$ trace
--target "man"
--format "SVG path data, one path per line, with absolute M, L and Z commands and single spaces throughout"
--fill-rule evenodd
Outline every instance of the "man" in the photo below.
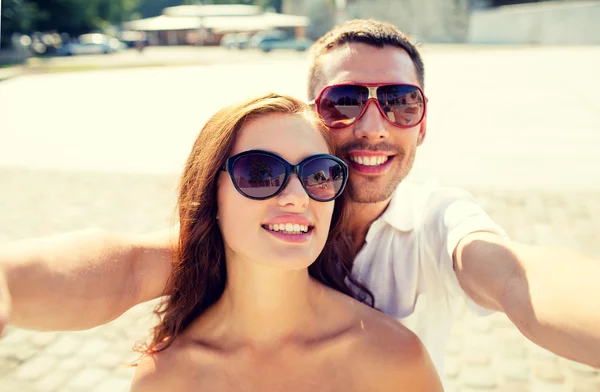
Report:
M 474 311 L 481 314 L 504 311 L 527 338 L 559 355 L 600 368 L 600 284 L 600 263 L 569 251 L 528 246 L 511 241 L 466 192 L 454 189 L 431 186 L 418 186 L 402 181 L 411 170 L 417 149 L 425 140 L 427 120 L 423 62 L 415 46 L 395 27 L 382 22 L 359 20 L 345 23 L 330 32 L 314 44 L 309 72 L 309 97 L 331 132 L 340 154 L 350 167 L 349 191 L 352 201 L 350 231 L 356 252 L 354 272 L 373 292 L 377 307 L 404 323 L 422 339 L 441 375 L 445 347 L 456 310 L 465 302 Z M 113 320 L 134 305 L 160 296 L 170 272 L 170 262 L 176 246 L 177 229 L 143 236 L 128 237 L 102 231 L 89 231 L 17 244 L 0 252 L 0 294 L 5 314 L 15 326 L 36 329 L 86 329 Z

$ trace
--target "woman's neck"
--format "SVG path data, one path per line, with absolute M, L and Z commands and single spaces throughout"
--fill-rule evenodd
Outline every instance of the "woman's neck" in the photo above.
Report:
M 251 261 L 230 259 L 227 263 L 227 283 L 223 295 L 202 317 L 210 324 L 213 331 L 218 330 L 218 335 L 225 336 L 235 341 L 262 346 L 277 344 L 287 340 L 292 340 L 300 334 L 304 335 L 316 329 L 316 321 L 319 317 L 319 301 L 325 290 L 323 286 L 310 277 L 306 269 L 293 270 L 269 267 Z

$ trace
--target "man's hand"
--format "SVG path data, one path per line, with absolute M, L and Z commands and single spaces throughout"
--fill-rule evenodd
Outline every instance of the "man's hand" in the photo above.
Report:
M 6 280 L 6 276 L 3 270 L 0 267 L 0 335 L 1 337 L 5 326 L 8 322 L 9 314 L 10 316 L 11 299 Z
M 504 312 L 523 334 L 533 342 L 563 357 L 600 368 L 600 286 L 597 281 L 600 274 L 600 262 L 567 250 L 524 245 L 507 240 L 490 233 L 473 233 L 460 240 L 455 253 L 455 270 L 461 286 L 474 301 L 487 308 Z

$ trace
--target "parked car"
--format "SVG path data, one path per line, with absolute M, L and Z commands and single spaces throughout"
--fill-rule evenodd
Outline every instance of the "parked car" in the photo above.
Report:
M 86 34 L 79 36 L 77 42 L 71 42 L 63 44 L 63 46 L 57 50 L 57 54 L 66 56 L 73 55 L 98 54 L 105 54 L 114 53 L 126 49 L 126 45 L 117 39 L 101 34 L 93 33 L 95 34 Z
M 249 33 L 230 33 L 224 35 L 220 41 L 220 45 L 224 47 L 229 49 L 233 48 L 244 49 L 248 47 L 250 42 L 251 36 Z
M 293 49 L 299 51 L 304 51 L 308 49 L 312 45 L 312 41 L 308 39 L 304 38 L 276 37 L 270 37 L 268 36 L 261 39 L 257 44 L 257 48 L 265 52 L 269 52 L 274 49 Z
M 248 47 L 253 48 L 258 48 L 261 42 L 266 39 L 276 39 L 283 40 L 281 39 L 291 38 L 290 34 L 285 32 L 281 30 L 275 30 L 261 31 L 254 34 L 250 39 Z

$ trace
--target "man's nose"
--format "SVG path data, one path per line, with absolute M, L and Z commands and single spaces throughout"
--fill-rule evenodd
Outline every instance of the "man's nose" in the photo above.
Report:
M 376 101 L 371 100 L 367 103 L 367 107 L 364 114 L 354 126 L 354 134 L 357 139 L 367 139 L 371 141 L 379 141 L 388 137 L 389 133 L 387 120 L 383 118 Z

